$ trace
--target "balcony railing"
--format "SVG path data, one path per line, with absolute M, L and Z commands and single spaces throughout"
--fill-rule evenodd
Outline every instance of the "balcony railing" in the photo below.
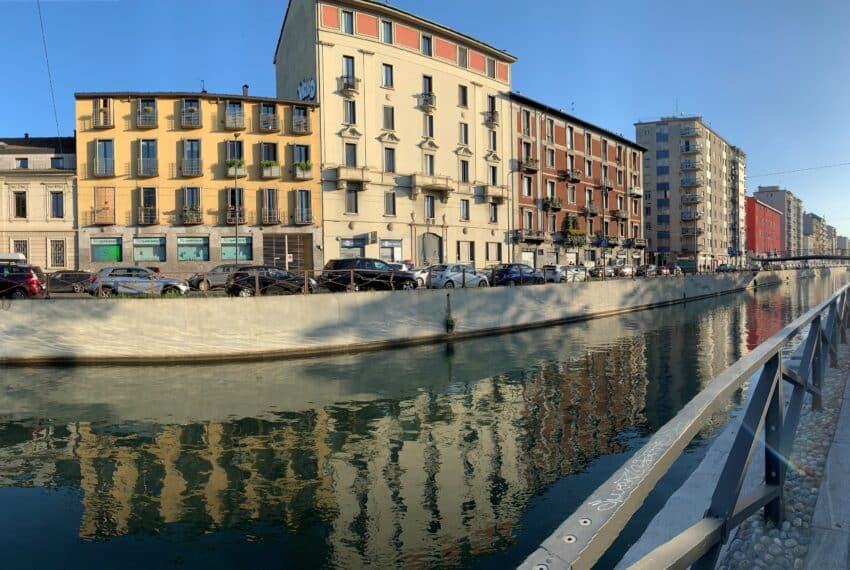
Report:
M 99 109 L 92 114 L 92 128 L 96 128 L 100 129 L 113 127 L 113 114 L 107 109 Z
M 182 209 L 180 220 L 183 225 L 198 225 L 203 223 L 203 216 L 200 208 L 196 207 L 184 207 L 183 211 Z
M 115 175 L 114 166 L 114 159 L 96 158 L 94 162 L 93 176 L 98 177 L 111 177 Z
M 362 167 L 350 166 L 341 166 L 336 169 L 337 189 L 342 190 L 346 188 L 349 183 L 355 183 L 360 185 L 361 189 L 365 190 L 370 181 L 370 177 L 367 169 Z
M 682 194 L 682 204 L 697 204 L 703 201 L 702 197 L 698 194 L 694 193 L 687 194 Z
M 693 127 L 682 127 L 680 130 L 680 137 L 697 137 L 702 136 L 702 129 L 697 128 Z
M 436 99 L 436 93 L 431 92 L 427 93 L 421 93 L 419 96 L 419 105 L 422 110 L 429 113 L 434 111 L 436 108 L 437 97 Z
M 705 232 L 703 228 L 695 227 L 682 227 L 682 236 L 694 236 L 701 235 Z
M 615 219 L 617 219 L 624 220 L 628 218 L 628 213 L 626 210 L 622 209 L 614 209 L 611 213 L 611 217 Z
M 527 229 L 520 229 L 516 230 L 517 240 L 521 242 L 538 243 L 543 242 L 546 236 L 545 232 L 539 230 Z
M 293 218 L 293 223 L 296 225 L 309 225 L 313 223 L 313 219 L 312 212 L 311 208 L 298 207 L 295 211 Z
M 138 208 L 138 215 L 137 219 L 138 221 L 138 225 L 155 225 L 159 223 L 158 212 L 157 207 L 143 207 Z
M 137 166 L 137 176 L 144 177 L 150 177 L 158 175 L 158 160 L 155 158 L 139 158 Z
M 643 195 L 643 191 L 642 187 L 638 186 L 633 186 L 629 188 L 629 195 L 632 197 L 642 197 Z
M 610 190 L 614 188 L 614 183 L 613 179 L 607 178 L 601 178 L 597 180 L 597 186 L 606 189 Z
M 194 177 L 201 176 L 202 172 L 202 159 L 184 159 L 181 163 L 181 175 L 184 177 Z
M 539 169 L 539 159 L 533 158 L 528 158 L 519 161 L 519 169 L 524 172 L 531 173 L 537 172 Z
M 683 211 L 681 220 L 686 221 L 693 221 L 698 220 L 702 218 L 702 212 L 687 211 Z
M 442 192 L 444 193 L 444 198 L 450 193 L 455 191 L 455 185 L 453 179 L 448 176 L 429 175 L 420 173 L 416 173 L 411 176 L 411 184 L 414 197 L 424 190 Z
M 500 203 L 504 201 L 506 196 L 506 190 L 503 186 L 491 185 L 483 185 L 483 195 L 485 199 L 495 203 Z
M 582 211 L 584 215 L 593 217 L 598 215 L 598 210 L 596 205 L 592 203 L 583 206 Z
M 696 144 L 692 144 L 688 145 L 680 145 L 680 153 L 684 154 L 695 153 L 702 153 L 703 149 L 702 145 Z
M 494 127 L 499 125 L 499 115 L 498 111 L 487 111 L 485 113 L 484 122 L 486 126 L 490 127 Z
M 310 117 L 306 116 L 300 117 L 293 117 L 292 121 L 291 130 L 292 134 L 297 134 L 299 135 L 308 134 L 312 133 Z
M 359 93 L 360 78 L 358 78 L 352 75 L 343 75 L 338 78 L 338 90 L 345 96 L 351 96 Z
M 237 211 L 233 208 L 228 208 L 225 219 L 227 225 L 246 224 L 246 213 L 244 208 L 240 208 L 237 216 Z
M 279 130 L 279 117 L 275 114 L 261 114 L 259 120 L 259 130 L 263 132 L 274 132 Z
M 158 123 L 157 116 L 157 112 L 154 110 L 144 110 L 144 108 L 138 112 L 136 118 L 136 127 L 142 129 L 156 128 Z
M 562 210 L 562 204 L 560 198 L 556 197 L 550 198 L 544 198 L 542 206 L 543 210 L 555 212 Z
M 694 178 L 685 178 L 681 179 L 680 184 L 682 188 L 696 187 L 704 185 L 704 179 L 701 177 L 696 177 Z
M 646 238 L 633 238 L 633 247 L 639 249 L 643 249 L 647 247 L 647 242 Z
M 224 128 L 232 130 L 239 130 L 245 128 L 245 114 L 241 111 L 225 111 L 224 124 Z
M 201 115 L 200 111 L 196 110 L 195 111 L 183 110 L 181 114 L 181 128 L 201 128 Z
M 115 210 L 111 207 L 102 207 L 100 208 L 95 208 L 90 211 L 90 221 L 91 225 L 115 225 Z
M 680 163 L 680 170 L 701 170 L 704 166 L 701 161 L 684 161 Z
M 280 211 L 277 209 L 264 208 L 262 210 L 262 221 L 263 225 L 275 225 L 280 224 L 281 218 Z

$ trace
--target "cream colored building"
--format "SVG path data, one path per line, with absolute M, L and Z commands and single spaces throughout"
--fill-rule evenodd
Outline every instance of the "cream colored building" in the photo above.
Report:
M 510 88 L 512 56 L 465 35 L 381 3 L 364 0 L 290 0 L 275 54 L 278 97 L 317 101 L 322 104 L 320 169 L 322 187 L 325 258 L 375 256 L 390 261 L 411 260 L 418 265 L 440 262 L 472 262 L 479 267 L 508 260 L 511 219 L 511 197 L 508 191 L 511 133 L 507 96 Z
M 636 123 L 636 142 L 648 149 L 644 157 L 645 207 L 645 228 L 650 259 L 662 263 L 668 263 L 678 258 L 694 262 L 700 268 L 711 270 L 721 263 L 745 264 L 744 250 L 746 222 L 745 194 L 746 176 L 745 156 L 742 150 L 729 144 L 698 116 L 685 117 L 666 117 L 657 121 Z
M 245 85 L 241 95 L 163 92 L 76 93 L 77 154 L 80 158 L 78 212 L 81 268 L 92 269 L 121 263 L 160 267 L 162 271 L 185 276 L 224 263 L 264 263 L 295 270 L 312 269 L 323 264 L 321 248 L 321 199 L 311 160 L 318 151 L 318 110 L 316 104 L 250 96 Z
M 62 137 L 32 138 L 27 135 L 23 138 L 0 138 L 0 253 L 18 252 L 25 255 L 28 262 L 48 270 L 71 269 L 76 267 L 76 250 L 74 206 L 76 197 L 76 163 L 74 137 Z

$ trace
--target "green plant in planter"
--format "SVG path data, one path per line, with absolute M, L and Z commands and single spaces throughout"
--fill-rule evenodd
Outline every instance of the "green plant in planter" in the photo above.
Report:
M 152 113 L 153 111 L 153 107 L 151 106 L 144 106 L 142 109 L 144 113 Z
M 226 164 L 228 168 L 237 167 L 235 168 L 240 168 L 244 166 L 244 160 L 242 159 L 237 158 L 227 159 Z
M 279 166 L 279 165 L 278 161 L 274 160 L 265 160 L 261 161 L 261 166 L 265 168 Z
M 197 107 L 188 107 L 187 109 L 186 107 L 186 112 L 192 113 L 196 113 L 198 111 Z

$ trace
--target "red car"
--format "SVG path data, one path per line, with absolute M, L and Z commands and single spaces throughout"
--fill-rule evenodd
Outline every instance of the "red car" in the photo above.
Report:
M 40 268 L 35 266 L 20 264 L 11 264 L 7 265 L 0 265 L 0 297 L 16 299 L 21 299 L 33 297 L 42 297 L 44 289 L 44 275 Z

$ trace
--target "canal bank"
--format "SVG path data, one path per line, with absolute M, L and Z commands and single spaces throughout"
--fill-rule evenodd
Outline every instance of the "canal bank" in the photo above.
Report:
M 249 298 L 173 299 L 48 300 L 37 302 L 5 302 L 0 321 L 0 363 L 7 364 L 205 362 L 276 357 L 309 356 L 387 348 L 487 335 L 583 320 L 694 300 L 752 288 L 848 271 L 843 267 L 811 270 L 699 275 L 695 276 L 646 279 L 622 279 L 602 282 L 557 284 L 533 287 L 443 290 Z

